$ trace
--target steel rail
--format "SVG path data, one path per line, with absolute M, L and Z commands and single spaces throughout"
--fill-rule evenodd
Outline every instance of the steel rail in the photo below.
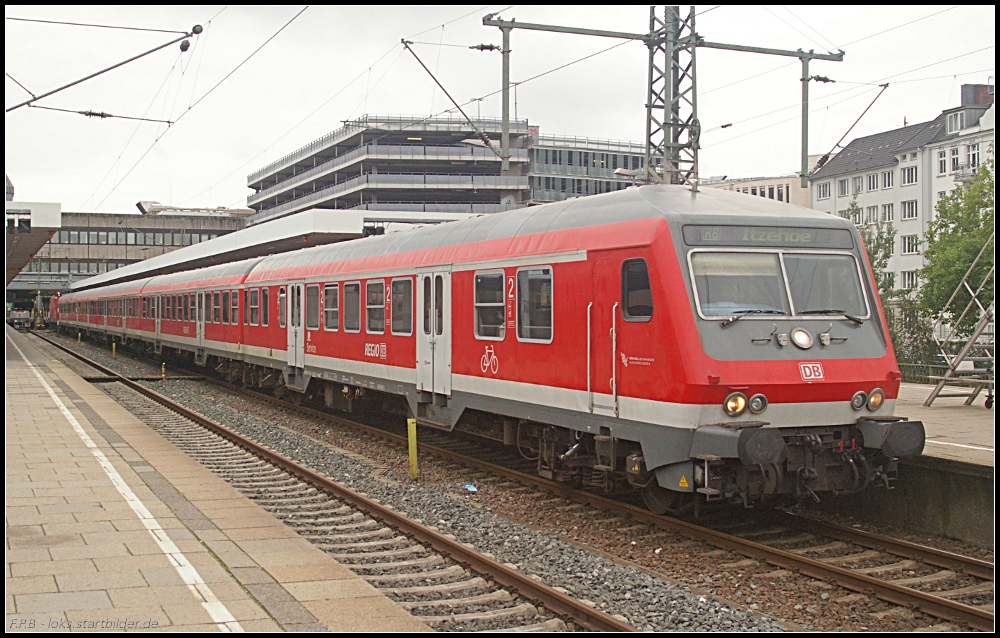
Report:
M 430 546 L 436 551 L 445 555 L 527 598 L 540 603 L 550 610 L 571 619 L 582 627 L 595 631 L 638 631 L 634 627 L 508 567 L 464 545 L 401 515 L 390 508 L 277 454 L 183 406 L 168 398 L 125 377 L 95 361 L 35 332 L 33 334 L 107 375 L 117 378 L 119 382 L 240 446 L 255 455 L 363 510 L 369 515 Z
M 813 578 L 835 582 L 844 588 L 863 593 L 868 593 L 893 604 L 917 609 L 929 615 L 984 631 L 992 631 L 994 627 L 994 613 L 843 568 L 670 517 L 655 514 L 650 511 L 485 461 L 425 443 L 418 443 L 418 449 L 458 463 L 488 471 L 497 475 L 551 492 L 561 497 L 623 515 L 661 529 L 678 533 L 714 546 L 758 559 L 782 568 L 792 569 Z M 895 552 L 912 551 L 931 564 L 950 560 L 960 569 L 971 575 L 989 573 L 988 579 L 992 580 L 993 567 L 991 563 L 861 531 L 831 526 L 815 520 L 798 517 L 804 525 L 812 525 L 820 533 L 829 534 L 847 530 L 853 540 L 883 544 L 878 549 L 894 546 Z M 406 437 L 303 406 L 290 406 L 287 402 L 207 377 L 209 382 L 285 407 L 292 407 L 303 413 L 406 445 Z
M 894 538 L 871 532 L 862 531 L 788 512 L 774 511 L 769 514 L 773 522 L 790 526 L 801 530 L 845 540 L 870 549 L 880 550 L 894 555 L 917 560 L 942 568 L 958 570 L 976 578 L 993 581 L 995 568 L 994 563 Z
M 835 582 L 846 589 L 871 594 L 893 604 L 917 609 L 929 615 L 984 631 L 993 631 L 994 613 L 906 587 L 755 542 L 670 517 L 658 515 L 646 510 L 538 477 L 426 443 L 418 443 L 418 450 L 542 489 L 564 498 L 620 514 L 667 531 L 672 531 L 717 547 L 762 560 L 779 567 L 795 570 L 810 577 Z M 851 538 L 859 543 L 882 544 L 876 548 L 888 551 L 888 546 L 895 546 L 893 553 L 911 551 L 921 559 L 936 565 L 944 561 L 972 575 L 992 579 L 993 565 L 987 562 L 848 528 L 832 527 L 819 521 L 800 517 L 803 526 L 812 525 L 819 533 L 834 534 L 847 529 Z M 303 406 L 293 406 L 299 412 L 406 445 L 406 437 Z M 210 382 L 286 407 L 293 407 L 284 401 L 206 377 Z

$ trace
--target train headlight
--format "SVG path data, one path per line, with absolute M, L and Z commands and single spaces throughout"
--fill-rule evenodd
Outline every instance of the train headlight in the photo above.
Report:
M 852 396 L 851 405 L 854 410 L 860 410 L 865 407 L 868 403 L 868 395 L 863 391 L 859 391 Z
M 867 401 L 867 408 L 871 411 L 877 411 L 883 404 L 885 399 L 885 395 L 883 390 L 879 388 L 875 388 L 870 394 Z
M 728 415 L 734 417 L 739 416 L 746 410 L 748 403 L 746 395 L 741 392 L 736 392 L 727 396 L 723 404 L 724 409 Z
M 767 408 L 768 402 L 766 396 L 762 394 L 756 394 L 749 399 L 748 407 L 751 413 L 756 414 L 760 414 Z
M 801 328 L 795 328 L 790 334 L 791 339 L 794 344 L 801 349 L 806 350 L 813 346 L 813 337 L 809 332 Z

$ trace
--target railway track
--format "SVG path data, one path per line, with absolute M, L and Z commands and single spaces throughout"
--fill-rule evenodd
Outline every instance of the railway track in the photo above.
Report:
M 279 455 L 57 343 L 41 337 L 99 372 L 93 379 L 103 383 L 105 391 L 137 417 L 252 500 L 436 630 L 563 631 L 576 628 L 598 631 L 634 631 L 633 627 L 498 562 L 444 534 Z
M 420 451 L 511 481 L 554 494 L 558 498 L 595 508 L 631 522 L 646 526 L 649 535 L 669 531 L 776 566 L 781 570 L 790 570 L 864 594 L 870 594 L 888 602 L 970 628 L 987 631 L 993 629 L 994 564 L 988 562 L 783 512 L 771 511 L 765 519 L 739 523 L 702 521 L 696 522 L 652 514 L 648 510 L 534 476 L 530 464 L 498 445 L 421 431 Z M 407 440 L 402 435 L 297 405 L 294 409 L 316 418 L 343 425 L 405 446 Z M 209 379 L 209 381 L 286 408 L 293 407 L 274 398 Z

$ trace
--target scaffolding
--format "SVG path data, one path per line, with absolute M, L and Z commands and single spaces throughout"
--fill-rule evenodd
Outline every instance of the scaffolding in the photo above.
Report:
M 992 408 L 995 379 L 995 287 L 995 264 L 991 266 L 979 284 L 975 287 L 972 278 L 975 269 L 984 255 L 993 254 L 995 231 L 988 239 L 936 320 L 933 326 L 933 336 L 939 350 L 948 367 L 943 376 L 929 377 L 938 383 L 923 404 L 929 407 L 938 397 L 966 397 L 965 405 L 971 405 L 983 390 L 987 391 L 986 409 Z M 969 336 L 959 336 L 959 331 L 976 312 L 979 316 Z M 956 300 L 964 290 L 971 296 L 961 313 L 956 314 Z M 942 392 L 947 387 L 954 387 L 962 390 L 946 393 Z M 984 299 L 988 286 L 991 297 Z

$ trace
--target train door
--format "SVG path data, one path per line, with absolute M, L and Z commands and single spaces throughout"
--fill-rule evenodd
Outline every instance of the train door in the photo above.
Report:
M 588 384 L 590 410 L 596 414 L 618 417 L 618 346 L 620 281 L 619 270 L 611 259 L 598 259 L 593 266 L 593 295 L 588 310 L 590 373 Z
M 205 292 L 197 292 L 197 298 L 196 321 L 196 332 L 197 346 L 199 349 L 203 349 L 205 345 Z
M 450 267 L 436 267 L 429 270 L 418 273 L 417 291 L 418 295 L 417 306 L 420 310 L 418 322 L 416 355 L 417 383 L 417 390 L 451 396 L 451 274 Z
M 287 317 L 287 363 L 289 367 L 304 368 L 304 345 L 305 337 L 302 319 L 304 312 L 303 283 L 293 283 L 288 286 Z

